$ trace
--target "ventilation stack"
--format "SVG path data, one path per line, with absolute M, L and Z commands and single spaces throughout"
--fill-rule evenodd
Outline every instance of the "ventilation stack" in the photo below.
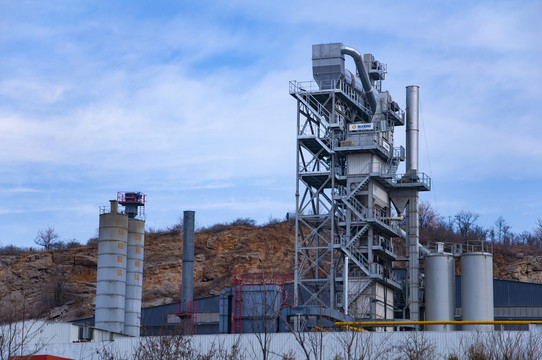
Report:
M 183 252 L 182 275 L 182 290 L 181 299 L 183 303 L 192 302 L 193 300 L 193 273 L 194 251 L 194 225 L 195 211 L 184 211 L 183 226 Z
M 109 213 L 104 212 L 100 214 L 99 229 L 97 282 L 96 299 L 95 324 L 96 328 L 118 333 L 124 332 L 125 308 L 126 274 L 126 267 L 128 232 L 128 217 L 124 214 L 118 212 L 118 202 L 115 200 L 111 200 L 111 207 Z

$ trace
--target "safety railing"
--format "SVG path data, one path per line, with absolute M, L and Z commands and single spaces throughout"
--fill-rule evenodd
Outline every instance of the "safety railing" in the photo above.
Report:
M 365 113 L 371 117 L 372 113 L 365 105 L 365 95 L 353 87 L 341 78 L 337 80 L 320 80 L 319 82 L 311 81 L 298 82 L 296 81 L 290 81 L 289 86 L 289 90 L 290 94 L 311 93 L 327 91 L 332 90 L 341 92 L 344 95 L 349 99 Z
M 413 176 L 402 174 L 398 174 L 391 180 L 392 184 L 421 184 L 429 188 L 430 190 L 431 186 L 431 179 L 428 175 L 424 173 L 419 172 L 415 175 L 417 176 Z

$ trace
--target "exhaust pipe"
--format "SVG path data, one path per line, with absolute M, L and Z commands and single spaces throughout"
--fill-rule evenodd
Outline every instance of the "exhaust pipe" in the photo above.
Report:
M 419 87 L 415 85 L 406 87 L 406 173 L 412 175 L 416 175 L 418 170 L 419 148 Z
M 183 226 L 183 252 L 182 275 L 182 289 L 181 300 L 184 302 L 193 301 L 193 276 L 194 248 L 194 225 L 195 211 L 184 211 Z

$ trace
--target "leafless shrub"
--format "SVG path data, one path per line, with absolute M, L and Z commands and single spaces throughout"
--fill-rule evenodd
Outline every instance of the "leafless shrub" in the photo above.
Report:
M 96 350 L 96 357 L 100 360 L 125 360 L 130 359 L 130 358 L 129 354 L 121 354 L 121 352 L 112 345 L 114 345 L 113 341 L 108 343 L 104 343 L 103 347 L 99 350 Z
M 240 225 L 244 226 L 255 227 L 256 226 L 256 222 L 254 219 L 248 218 L 238 218 L 231 222 L 231 225 Z
M 292 349 L 288 352 L 283 354 L 282 356 L 282 360 L 296 360 L 295 352 Z
M 536 331 L 524 332 L 492 331 L 488 332 L 474 332 L 471 337 L 466 339 L 460 343 L 460 347 L 457 352 L 459 354 L 458 359 L 479 360 L 533 360 L 542 358 L 542 335 Z
M 390 355 L 392 349 L 388 342 L 388 338 L 385 338 L 377 343 L 374 339 L 374 332 L 362 332 L 357 329 L 347 329 L 344 331 L 335 333 L 338 342 L 342 348 L 343 352 L 342 358 L 345 360 L 362 360 L 385 359 Z
M 163 335 L 161 336 L 157 336 L 141 337 L 138 345 L 134 351 L 133 359 L 138 360 L 166 360 L 177 359 L 181 360 L 186 359 L 195 359 L 197 355 L 195 350 L 192 346 L 190 337 L 181 335 Z
M 0 248 L 0 255 L 13 255 L 18 256 L 16 255 L 21 255 L 29 251 L 29 249 L 28 248 L 13 246 L 15 245 L 9 245 L 1 247 Z
M 395 351 L 404 356 L 397 359 L 422 360 L 431 360 L 437 358 L 437 347 L 427 336 L 425 332 L 421 331 L 412 331 L 407 333 L 403 341 L 399 342 L 399 344 L 395 346 Z
M 245 360 L 246 357 L 242 348 L 240 344 L 241 337 L 239 335 L 235 341 L 233 345 L 228 349 L 224 342 L 219 342 L 215 341 L 212 345 L 210 350 L 204 354 L 198 354 L 197 360 Z

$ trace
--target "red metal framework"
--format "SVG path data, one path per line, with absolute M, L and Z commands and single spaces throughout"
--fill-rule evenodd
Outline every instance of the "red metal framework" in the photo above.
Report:
M 184 327 L 184 331 L 186 335 L 195 335 L 197 330 L 197 301 L 183 301 L 175 304 L 175 313 L 182 321 Z
M 140 192 L 128 191 L 124 192 L 118 192 L 117 195 L 117 200 L 121 205 L 130 204 L 137 204 L 141 206 L 144 206 L 146 199 L 146 195 Z
M 241 334 L 241 328 L 242 306 L 242 283 L 240 275 L 234 275 L 234 279 L 232 291 L 233 293 L 233 307 L 232 311 L 233 311 L 232 333 L 237 334 Z
M 235 335 L 241 333 L 243 289 L 244 286 L 259 285 L 278 285 L 281 289 L 281 306 L 295 306 L 295 298 L 293 288 L 292 286 L 287 286 L 285 285 L 294 281 L 292 274 L 262 273 L 247 273 L 245 274 L 238 274 L 234 275 L 233 286 L 232 290 L 233 296 L 233 316 L 232 331 Z

